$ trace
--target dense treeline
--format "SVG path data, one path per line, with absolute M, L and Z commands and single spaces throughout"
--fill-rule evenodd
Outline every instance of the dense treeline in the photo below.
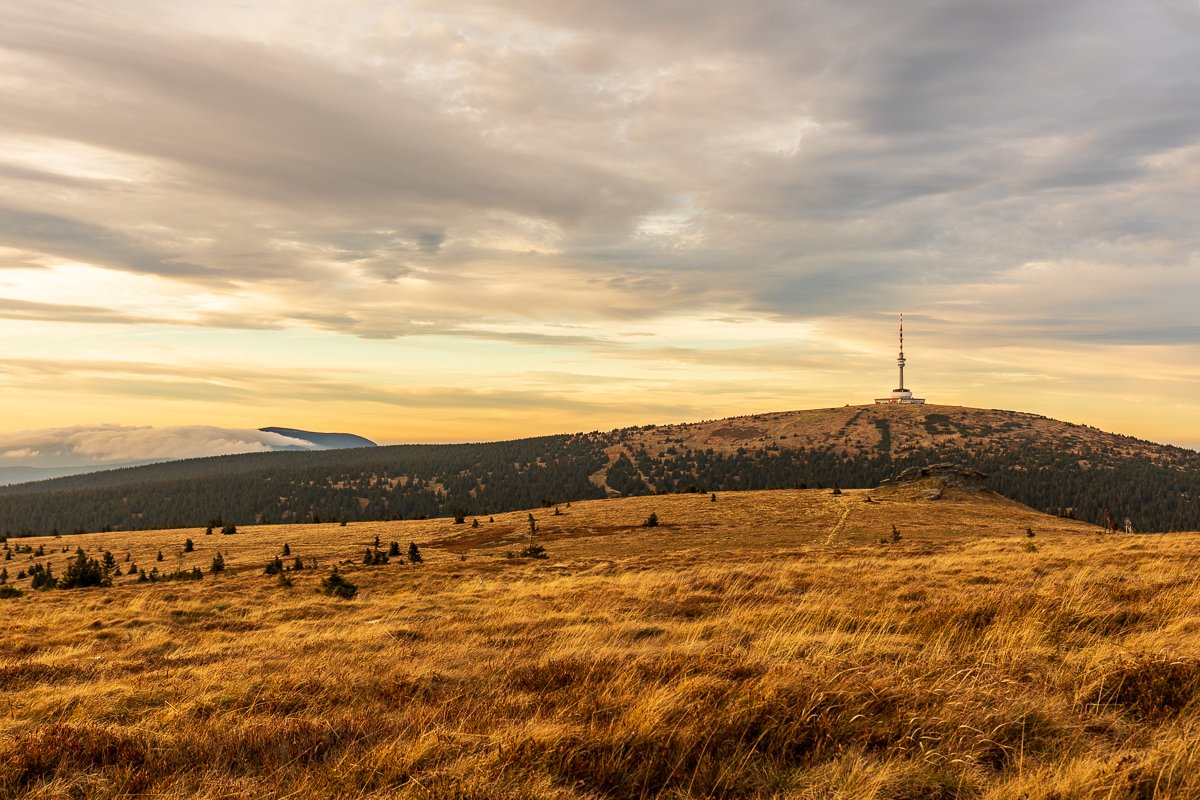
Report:
M 216 519 L 233 525 L 344 520 L 348 521 L 447 516 L 460 509 L 472 514 L 486 514 L 566 500 L 604 497 L 604 491 L 590 483 L 587 477 L 605 464 L 607 459 L 588 438 L 578 436 L 557 436 L 496 443 L 460 445 L 412 445 L 313 452 L 253 454 L 190 460 L 98 473 L 0 489 L 0 530 L 15 534 L 205 526 Z
M 558 502 L 603 497 L 606 491 L 588 478 L 609 463 L 604 447 L 634 441 L 624 432 L 569 435 L 471 445 L 412 445 L 315 452 L 253 454 L 181 461 L 0 488 L 0 532 L 16 534 L 201 526 L 216 520 L 236 524 L 372 520 L 496 513 Z M 1200 530 L 1200 453 L 1172 449 L 1170 460 L 1155 461 L 1104 447 L 1070 453 L 1048 442 L 989 440 L 976 431 L 969 447 L 959 443 L 892 456 L 887 422 L 878 423 L 882 446 L 849 456 L 830 446 L 801 450 L 772 444 L 729 452 L 688 448 L 678 439 L 651 453 L 640 446 L 619 454 L 607 471 L 607 486 L 623 495 L 800 487 L 869 488 L 907 467 L 949 460 L 990 473 L 990 488 L 1037 509 L 1101 523 L 1107 508 L 1119 525 L 1127 518 L 1138 531 Z M 925 427 L 950 425 L 936 413 L 926 418 Z
M 897 458 L 885 454 L 844 456 L 829 448 L 805 451 L 760 449 L 729 454 L 669 448 L 662 458 L 639 452 L 622 468 L 620 485 L 608 482 L 615 490 L 630 493 L 826 487 L 869 488 L 909 467 L 947 461 L 979 469 L 989 474 L 988 488 L 1046 513 L 1069 513 L 1078 519 L 1102 524 L 1106 508 L 1120 525 L 1127 517 L 1137 531 L 1200 530 L 1200 453 L 1189 470 L 1165 466 L 1145 458 L 1087 453 L 1085 458 L 1046 447 L 1026 445 L 1019 449 L 946 447 L 916 452 Z

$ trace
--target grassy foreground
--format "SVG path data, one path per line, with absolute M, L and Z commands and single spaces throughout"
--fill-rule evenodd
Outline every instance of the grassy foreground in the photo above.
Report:
M 122 576 L 112 588 L 36 591 L 0 601 L 0 797 L 581 798 L 1179 798 L 1200 796 L 1200 535 L 1126 536 L 1040 515 L 992 495 L 911 487 L 869 492 L 780 491 L 599 501 L 534 512 L 548 560 L 505 559 L 525 544 L 525 512 L 454 526 L 449 520 L 247 528 L 230 537 L 198 530 L 119 533 L 20 541 L 45 548 L 58 575 L 77 546 L 166 571 L 200 565 L 206 576 L 198 582 L 143 584 Z M 375 538 L 420 544 L 426 564 L 360 565 Z M 343 558 L 359 562 L 340 569 L 361 591 L 349 602 L 314 593 L 319 580 Z M 284 545 L 316 568 L 292 573 L 289 589 L 261 571 Z M 219 547 L 229 567 L 221 576 L 206 572 Z M 5 563 L 11 575 L 33 563 L 22 553 Z M 656 528 L 640 527 L 651 511 L 662 521 Z

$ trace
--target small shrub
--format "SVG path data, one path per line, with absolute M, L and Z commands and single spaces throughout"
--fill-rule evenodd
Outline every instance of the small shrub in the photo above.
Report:
M 226 567 L 225 561 L 222 554 L 218 551 L 211 564 L 210 571 L 213 574 L 217 574 L 224 571 Z
M 1025 552 L 1034 553 L 1039 551 L 1037 545 L 1032 542 L 1026 542 L 1024 548 Z
M 156 561 L 160 562 L 164 561 L 164 555 L 161 550 L 159 552 L 158 550 L 156 557 Z
M 401 551 L 399 543 L 397 541 L 393 541 L 389 543 L 388 556 L 391 557 L 401 557 Z
M 891 543 L 897 543 L 902 540 L 902 536 L 900 532 L 897 527 L 893 523 L 890 539 Z
M 1037 535 L 1036 534 L 1033 529 L 1031 527 L 1027 528 L 1026 534 L 1027 538 L 1033 538 Z
M 711 494 L 710 501 L 714 503 L 717 502 L 717 495 L 715 492 Z
M 478 518 L 474 518 L 471 527 L 474 528 L 478 528 L 480 527 Z
M 282 555 L 286 557 L 291 555 L 290 547 L 288 543 L 284 543 L 282 550 Z
M 183 551 L 186 552 L 194 552 L 194 542 L 190 537 L 185 540 Z
M 111 579 L 108 572 L 99 561 L 93 558 L 88 558 L 82 548 L 77 548 L 75 559 L 69 564 L 62 577 L 57 583 L 57 588 L 66 589 L 88 587 L 104 587 L 111 586 Z
M 545 548 L 540 545 L 535 544 L 531 544 L 519 552 L 520 557 L 536 559 L 548 559 Z
M 407 552 L 408 559 L 410 563 L 422 563 L 423 558 L 419 548 L 415 542 L 410 542 Z
M 37 590 L 48 590 L 57 587 L 57 578 L 53 577 L 52 569 L 49 565 L 43 564 L 35 564 L 30 570 L 31 588 Z
M 284 570 L 282 560 L 277 556 L 267 564 L 264 570 L 264 574 L 271 575 L 282 574 Z
M 644 522 L 644 527 L 650 528 L 659 526 L 659 520 L 656 513 L 652 512 Z
M 7 584 L 2 584 L 0 587 L 0 599 L 20 597 L 23 593 L 21 590 L 14 586 Z
M 344 599 L 351 599 L 356 595 L 358 587 L 341 576 L 335 568 L 328 577 L 322 579 L 317 592 L 324 595 L 338 597 Z
M 162 575 L 160 580 L 167 581 L 193 581 L 203 579 L 203 574 L 200 568 L 197 566 L 189 570 L 178 570 L 174 572 Z
M 233 535 L 237 533 L 237 528 L 235 524 L 230 523 L 223 526 L 222 529 L 222 535 Z
M 305 568 L 302 559 L 298 556 L 296 556 L 293 563 L 292 568 L 295 571 L 300 571 Z
M 277 583 L 280 587 L 289 588 L 293 586 L 293 581 L 282 571 L 278 573 Z
M 459 525 L 464 523 L 466 514 L 466 510 L 460 507 L 453 508 L 451 513 L 452 513 L 454 524 Z

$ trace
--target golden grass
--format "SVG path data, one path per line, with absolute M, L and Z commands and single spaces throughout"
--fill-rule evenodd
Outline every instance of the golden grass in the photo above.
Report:
M 951 490 L 935 502 L 918 486 L 840 495 L 812 490 L 629 498 L 534 511 L 548 561 L 506 559 L 526 538 L 525 511 L 456 527 L 449 520 L 246 528 L 233 537 L 184 530 L 21 540 L 45 545 L 59 574 L 75 545 L 169 570 L 208 565 L 220 546 L 230 572 L 193 583 L 138 584 L 124 576 L 110 589 L 32 592 L 0 602 L 0 797 L 813 798 L 1179 798 L 1200 796 L 1200 535 L 1104 536 L 1091 526 L 1042 516 L 995 496 Z M 320 596 L 313 589 L 335 561 L 360 558 L 375 538 L 420 543 L 427 564 L 341 568 L 361 589 L 351 602 Z M 293 574 L 294 587 L 282 588 L 261 569 L 285 544 L 322 567 Z M 12 576 L 29 562 L 23 553 L 4 563 Z M 895 524 L 902 541 L 880 545 Z M 652 510 L 663 524 L 640 527 Z M 180 552 L 190 534 L 197 552 Z

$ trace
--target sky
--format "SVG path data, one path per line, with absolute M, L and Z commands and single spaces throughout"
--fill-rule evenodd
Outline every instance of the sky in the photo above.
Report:
M 0 444 L 0 463 L 30 463 L 81 431 L 143 430 L 148 452 L 192 429 L 203 442 L 269 425 L 357 433 L 380 442 L 477 441 L 870 402 L 895 388 L 896 314 L 906 313 L 907 385 L 930 402 L 1027 411 L 1188 447 L 1200 447 L 1200 8 L 1199 0 L 862 0 L 608 0 L 376 0 L 224 2 L 0 0 Z

